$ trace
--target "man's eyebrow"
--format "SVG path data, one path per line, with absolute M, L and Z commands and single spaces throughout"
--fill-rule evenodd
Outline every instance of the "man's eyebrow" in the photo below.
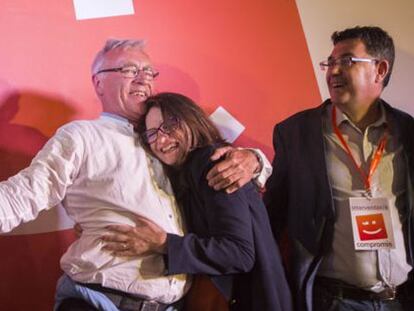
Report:
M 144 66 L 143 65 L 142 69 L 153 69 L 153 66 L 149 64 L 148 64 Z
M 352 57 L 355 55 L 352 53 L 349 52 L 342 54 L 337 58 L 336 59 L 347 57 Z M 330 60 L 335 59 L 331 54 L 328 58 L 328 60 Z
M 133 66 L 137 68 L 139 68 L 135 63 L 131 62 L 126 62 L 128 63 L 124 63 L 121 67 L 126 67 Z

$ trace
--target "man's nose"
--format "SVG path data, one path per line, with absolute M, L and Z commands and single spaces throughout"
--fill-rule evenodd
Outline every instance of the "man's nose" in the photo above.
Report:
M 144 75 L 140 74 L 139 74 L 133 79 L 132 83 L 141 85 L 147 87 L 149 90 L 149 95 L 152 95 L 153 93 L 153 80 L 150 79 Z
M 328 69 L 327 74 L 335 75 L 340 73 L 342 69 L 341 65 L 337 63 L 335 63 L 331 65 Z
M 139 72 L 133 80 L 134 83 L 141 84 L 145 85 L 148 82 L 146 78 L 143 74 L 140 73 Z
M 139 70 L 135 78 L 134 77 L 134 81 L 145 81 L 145 83 L 148 83 L 152 81 L 153 79 L 150 75 L 143 70 Z

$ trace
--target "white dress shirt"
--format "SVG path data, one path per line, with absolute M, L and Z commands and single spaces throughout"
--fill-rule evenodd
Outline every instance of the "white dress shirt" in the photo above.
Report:
M 182 298 L 188 286 L 185 275 L 165 276 L 165 268 L 162 255 L 153 255 L 130 258 L 115 257 L 100 249 L 103 245 L 99 237 L 107 232 L 106 226 L 112 224 L 122 224 L 135 225 L 134 215 L 141 215 L 155 222 L 168 232 L 183 235 L 183 227 L 180 214 L 173 196 L 169 182 L 163 173 L 160 163 L 147 155 L 137 140 L 131 124 L 125 119 L 112 115 L 104 114 L 97 120 L 72 122 L 60 128 L 33 160 L 29 167 L 0 184 L 0 232 L 8 232 L 21 223 L 35 219 L 40 211 L 51 208 L 62 202 L 69 216 L 83 227 L 82 236 L 71 245 L 61 259 L 61 268 L 75 281 L 87 283 L 98 283 L 103 286 L 138 295 L 144 298 L 156 300 L 163 303 L 169 303 Z

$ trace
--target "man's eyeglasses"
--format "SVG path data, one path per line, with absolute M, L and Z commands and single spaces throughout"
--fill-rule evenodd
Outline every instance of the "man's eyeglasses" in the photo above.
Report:
M 160 131 L 165 134 L 169 135 L 170 134 L 174 131 L 179 128 L 180 122 L 180 120 L 176 117 L 172 116 L 165 121 L 157 128 L 152 128 L 147 130 L 143 132 L 141 136 L 144 141 L 145 142 L 149 144 L 153 143 L 157 140 L 158 136 L 158 132 Z
M 142 74 L 148 80 L 152 80 L 156 78 L 159 74 L 160 73 L 156 71 L 150 67 L 145 67 L 141 69 L 134 65 L 129 65 L 125 66 L 116 68 L 111 68 L 99 70 L 96 74 L 102 73 L 105 72 L 119 72 L 126 78 L 135 78 L 139 75 Z
M 352 66 L 354 64 L 358 62 L 378 62 L 378 59 L 364 58 L 360 58 L 354 57 L 348 56 L 350 57 L 344 57 L 336 59 L 329 59 L 325 61 L 323 61 L 319 63 L 321 70 L 326 71 L 324 70 L 331 69 L 336 66 L 338 66 L 341 68 L 348 68 Z

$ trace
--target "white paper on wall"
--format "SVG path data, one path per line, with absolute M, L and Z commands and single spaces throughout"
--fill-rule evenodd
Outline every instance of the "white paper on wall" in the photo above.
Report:
M 222 135 L 224 139 L 230 143 L 233 143 L 241 134 L 246 128 L 235 118 L 227 111 L 224 108 L 220 106 L 213 112 L 210 116 L 211 121 L 216 125 Z
M 126 15 L 130 15 L 134 14 L 133 0 L 73 0 L 74 4 L 76 19 L 78 20 L 98 18 Z

